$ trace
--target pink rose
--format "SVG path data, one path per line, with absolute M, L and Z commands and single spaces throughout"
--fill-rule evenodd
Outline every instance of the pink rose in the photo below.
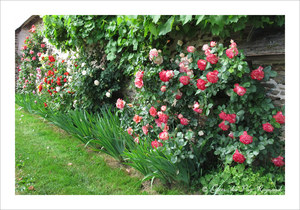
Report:
M 166 90 L 166 86 L 162 86 L 161 89 L 162 92 L 165 92 Z
M 216 46 L 216 42 L 215 41 L 211 41 L 210 44 L 211 47 L 215 47 Z
M 144 71 L 139 70 L 136 74 L 136 78 L 138 78 L 142 79 L 144 75 Z
M 228 58 L 232 59 L 234 56 L 234 52 L 232 48 L 230 48 L 226 50 L 226 54 Z
M 215 70 L 212 72 L 208 72 L 206 76 L 208 81 L 208 82 L 213 83 L 217 83 L 218 81 L 218 72 L 219 71 Z
M 117 101 L 116 106 L 117 108 L 122 109 L 124 108 L 126 102 L 119 98 Z
M 184 125 L 188 125 L 189 121 L 187 118 L 181 118 L 180 121 L 181 124 Z
M 204 44 L 202 48 L 203 51 L 205 51 L 209 49 L 209 45 L 208 44 Z
M 237 149 L 233 155 L 233 160 L 238 163 L 243 163 L 245 161 L 245 157 L 240 153 L 239 152 Z
M 216 64 L 218 61 L 218 57 L 216 55 L 212 54 L 208 54 L 206 58 L 206 60 L 212 64 Z
M 273 132 L 274 128 L 271 124 L 267 122 L 268 123 L 263 124 L 263 130 L 267 132 Z
M 33 62 L 35 59 L 36 61 L 36 57 L 32 57 Z
M 278 158 L 272 158 L 272 162 L 273 162 L 275 166 L 280 167 L 286 164 L 284 163 L 283 159 L 285 159 L 281 156 L 276 157 Z
M 135 137 L 134 139 L 134 143 L 135 141 L 138 145 L 139 143 L 139 137 Z
M 205 85 L 207 84 L 207 81 L 200 79 L 197 80 L 197 84 L 196 84 L 198 89 L 205 90 L 206 89 Z
M 225 120 L 223 120 L 218 126 L 224 131 L 228 130 L 229 129 L 229 125 L 227 125 L 225 124 Z
M 164 145 L 160 142 L 158 142 L 155 138 L 155 141 L 152 141 L 151 144 L 152 147 L 155 148 L 163 146 Z
M 168 140 L 169 139 L 169 135 L 168 132 L 164 131 L 159 134 L 159 138 L 162 140 Z
M 231 42 L 230 48 L 236 48 L 237 46 L 237 45 L 234 41 L 234 40 L 229 41 Z
M 253 142 L 253 137 L 247 134 L 247 131 L 245 131 L 244 130 L 243 135 L 240 136 L 240 142 L 242 142 L 244 144 L 249 144 Z
M 206 49 L 208 50 L 205 50 L 204 54 L 207 56 L 211 54 L 211 50 L 210 49 Z
M 38 57 L 39 57 L 43 54 L 40 52 L 37 53 Z
M 151 49 L 149 53 L 149 60 L 151 61 L 155 58 L 153 57 L 158 57 L 158 53 L 157 49 L 153 48 L 155 49 Z
M 187 49 L 188 52 L 193 53 L 195 52 L 196 48 L 193 46 L 188 46 Z
M 133 131 L 133 130 L 130 126 L 127 130 L 128 134 L 131 135 L 132 135 Z
M 246 88 L 243 87 L 238 84 L 233 85 L 236 87 L 232 90 L 235 92 L 240 96 L 243 96 L 246 92 Z
M 142 126 L 143 133 L 146 135 L 148 134 L 148 130 L 147 126 Z
M 150 115 L 154 117 L 157 115 L 157 110 L 152 106 L 149 111 Z
M 30 50 L 29 54 L 30 52 L 30 54 L 34 54 L 34 51 Z
M 169 118 L 170 117 L 166 114 L 163 113 L 159 115 L 159 121 L 163 123 L 167 124 Z
M 140 89 L 142 88 L 144 84 L 143 85 L 143 80 L 142 80 L 138 78 L 136 78 L 135 81 L 135 86 Z
M 183 118 L 183 116 L 184 115 L 180 114 L 178 116 L 179 119 Z
M 264 78 L 264 74 L 263 67 L 259 66 L 258 69 L 252 71 L 251 73 L 251 77 L 252 79 L 261 80 Z
M 227 135 L 231 138 L 234 139 L 234 135 L 233 132 L 231 132 Z
M 45 46 L 45 44 L 41 44 L 41 48 L 44 48 Z
M 277 122 L 281 124 L 285 123 L 285 117 L 282 113 L 281 111 L 278 111 L 276 115 L 273 116 L 273 117 L 276 121 Z
M 173 78 L 175 75 L 174 71 L 172 70 L 167 70 L 166 75 L 169 79 Z
M 190 82 L 190 77 L 186 76 L 181 76 L 179 80 L 183 85 L 188 85 Z
M 201 59 L 200 58 L 197 62 L 198 68 L 203 71 L 206 69 L 207 62 L 205 60 Z
M 142 120 L 142 117 L 138 115 L 136 115 L 133 117 L 133 121 L 137 124 Z
M 164 111 L 162 112 L 166 111 L 167 107 L 164 105 L 165 106 L 161 106 L 161 111 Z

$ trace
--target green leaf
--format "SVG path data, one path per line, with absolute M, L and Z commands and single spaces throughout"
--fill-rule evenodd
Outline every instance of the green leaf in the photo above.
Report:
M 275 71 L 270 71 L 270 72 L 269 76 L 272 77 L 276 77 L 277 76 L 277 72 Z
M 160 15 L 151 15 L 152 19 L 152 21 L 156 24 L 160 18 L 162 16 Z
M 162 24 L 159 28 L 159 35 L 164 35 L 168 33 L 172 30 L 172 28 L 174 21 L 174 16 L 173 16 L 169 18 L 167 22 L 163 25 Z
M 158 35 L 157 26 L 156 28 L 155 24 L 151 23 L 149 27 L 150 32 L 154 35 L 157 36 Z
M 197 25 L 202 21 L 205 16 L 206 15 L 196 15 L 196 19 L 197 19 L 196 25 Z
M 192 20 L 192 15 L 180 15 L 180 20 L 182 23 L 182 25 L 184 25 Z
M 115 59 L 116 57 L 116 55 L 112 52 L 107 55 L 107 60 L 111 61 Z

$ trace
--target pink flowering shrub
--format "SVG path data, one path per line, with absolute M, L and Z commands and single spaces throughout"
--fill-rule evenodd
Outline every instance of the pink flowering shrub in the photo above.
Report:
M 272 71 L 270 67 L 259 67 L 251 72 L 246 61 L 243 61 L 244 55 L 239 51 L 236 43 L 232 40 L 228 49 L 221 44 L 214 42 L 204 45 L 201 50 L 191 46 L 184 48 L 178 47 L 179 51 L 170 63 L 165 62 L 158 67 L 150 63 L 147 67 L 141 65 L 141 69 L 136 73 L 135 82 L 138 75 L 142 75 L 143 86 L 136 85 L 136 100 L 132 101 L 132 106 L 125 106 L 124 109 L 120 109 L 122 125 L 124 130 L 132 129 L 133 137 L 140 136 L 138 145 L 148 145 L 149 150 L 156 150 L 165 154 L 169 161 L 179 168 L 184 168 L 192 173 L 197 173 L 208 158 L 209 154 L 213 154 L 226 164 L 236 162 L 242 164 L 250 164 L 254 161 L 263 163 L 272 164 L 271 159 L 284 154 L 282 148 L 283 142 L 279 139 L 280 131 L 280 124 L 284 123 L 284 111 L 274 107 L 270 99 L 266 97 L 264 89 L 260 83 L 261 80 L 267 81 L 270 77 L 276 76 L 276 72 Z M 154 48 L 149 54 L 150 62 L 160 55 Z M 281 165 L 275 159 L 276 166 Z M 179 170 L 179 174 L 184 173 Z

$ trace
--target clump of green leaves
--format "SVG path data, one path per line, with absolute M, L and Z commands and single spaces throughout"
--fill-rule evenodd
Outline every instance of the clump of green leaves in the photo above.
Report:
M 284 182 L 285 184 L 284 172 L 279 168 L 272 167 L 268 170 L 261 168 L 254 169 L 252 168 L 245 168 L 245 165 L 240 164 L 232 167 L 231 168 L 228 164 L 223 171 L 219 169 L 211 172 L 200 178 L 201 187 L 200 192 L 207 195 L 285 195 L 285 189 Z

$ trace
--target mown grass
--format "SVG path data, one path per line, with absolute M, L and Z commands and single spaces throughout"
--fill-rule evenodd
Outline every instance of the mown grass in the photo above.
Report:
M 16 113 L 15 117 L 16 121 L 15 139 L 16 177 L 16 194 L 59 195 L 124 195 L 157 194 L 154 186 L 154 191 L 149 189 L 145 190 L 140 182 L 141 178 L 136 176 L 130 176 L 132 169 L 128 172 L 125 167 L 112 167 L 108 165 L 106 161 L 108 157 L 104 155 L 88 150 L 79 140 L 46 121 L 42 118 L 24 111 L 20 107 L 16 105 Z M 159 185 L 157 187 L 159 194 L 185 194 L 181 189 L 168 189 Z

